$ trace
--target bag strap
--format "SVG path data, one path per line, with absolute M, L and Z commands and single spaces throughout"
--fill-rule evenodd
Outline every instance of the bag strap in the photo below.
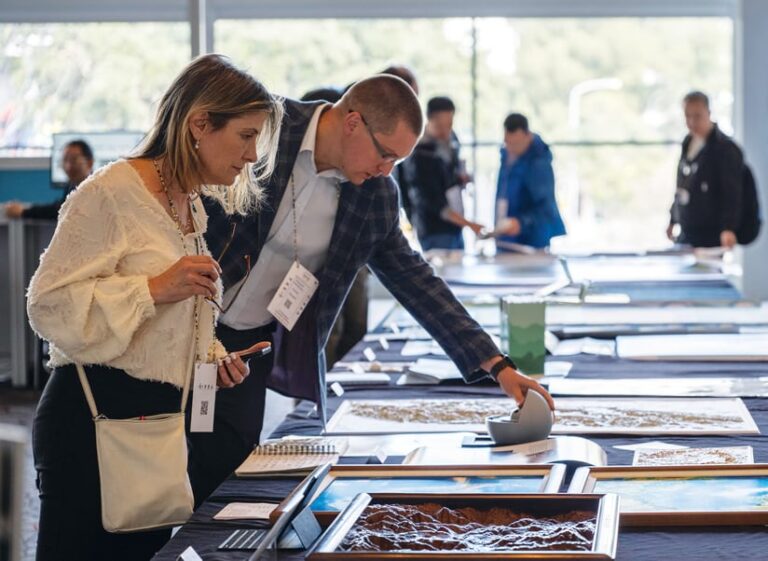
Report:
M 196 355 L 197 333 L 197 325 L 193 330 L 191 348 L 189 354 L 189 360 L 187 364 L 185 379 L 182 391 L 182 395 L 180 407 L 180 413 L 185 413 L 189 393 L 191 373 L 194 367 Z M 93 418 L 95 419 L 99 416 L 94 397 L 83 366 L 79 363 L 75 363 L 79 378 L 90 410 Z M 200 299 L 196 297 L 195 305 L 197 309 L 200 306 Z
M 93 418 L 96 419 L 99 415 L 92 392 L 91 388 L 82 365 L 78 363 L 75 364 L 78 374 L 79 378 L 85 394 L 85 396 Z

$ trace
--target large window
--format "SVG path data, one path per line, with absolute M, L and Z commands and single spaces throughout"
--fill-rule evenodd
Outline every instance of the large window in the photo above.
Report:
M 729 18 L 478 19 L 218 21 L 215 27 L 216 47 L 250 69 L 276 91 L 295 98 L 312 88 L 325 85 L 344 86 L 393 62 L 407 63 L 417 71 L 423 101 L 434 95 L 450 95 L 457 105 L 456 130 L 464 145 L 464 155 L 476 179 L 468 206 L 481 223 L 492 224 L 503 119 L 509 111 L 526 113 L 533 129 L 550 144 L 554 153 L 558 200 L 570 234 L 554 244 L 561 247 L 658 246 L 664 244 L 668 208 L 672 200 L 678 144 L 685 132 L 679 99 L 690 89 L 701 89 L 711 94 L 714 116 L 726 132 L 732 129 L 732 22 Z
M 294 98 L 317 86 L 345 86 L 394 62 L 409 64 L 418 74 L 422 101 L 434 95 L 451 95 L 458 109 L 455 124 L 474 183 L 468 191 L 467 207 L 481 223 L 492 224 L 503 119 L 510 110 L 526 113 L 533 129 L 553 148 L 558 199 L 570 234 L 554 245 L 578 247 L 656 246 L 665 243 L 664 229 L 674 188 L 674 171 L 679 142 L 685 133 L 679 99 L 692 88 L 710 93 L 715 118 L 726 132 L 731 132 L 733 85 L 733 26 L 731 18 L 504 18 L 216 20 L 214 50 L 228 55 L 259 77 L 271 90 Z M 187 22 L 118 24 L 0 24 L 0 147 L 49 146 L 51 133 L 64 130 L 146 129 L 160 94 L 188 58 L 190 34 Z
M 220 20 L 215 25 L 215 50 L 230 56 L 257 76 L 272 90 L 284 95 L 299 98 L 308 90 L 323 86 L 344 87 L 353 82 L 383 69 L 393 62 L 408 64 L 417 71 L 423 100 L 439 94 L 452 96 L 460 111 L 457 116 L 459 132 L 471 135 L 470 109 L 472 102 L 471 93 L 472 19 L 356 20 L 316 20 L 274 20 L 260 21 Z
M 541 20 L 477 19 L 478 55 L 478 140 L 499 140 L 503 134 L 501 122 L 508 110 L 520 111 L 529 117 L 532 129 L 550 143 L 554 152 L 558 200 L 569 230 L 569 237 L 556 241 L 571 248 L 664 245 L 668 208 L 672 201 L 678 144 L 685 132 L 680 103 L 682 96 L 691 89 L 702 89 L 712 96 L 714 114 L 726 132 L 732 129 L 732 24 L 728 18 L 629 19 L 561 19 Z M 492 204 L 485 203 L 493 198 L 494 161 L 490 156 L 478 159 L 478 200 L 481 220 L 490 220 Z
M 0 24 L 0 148 L 7 150 L 45 148 L 51 146 L 51 133 L 63 131 L 96 131 L 121 129 L 144 130 L 149 126 L 158 100 L 170 80 L 189 60 L 189 25 L 185 23 L 91 23 L 85 24 Z

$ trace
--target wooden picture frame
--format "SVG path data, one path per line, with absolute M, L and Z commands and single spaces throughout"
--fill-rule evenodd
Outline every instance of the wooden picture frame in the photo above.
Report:
M 759 435 L 760 431 L 741 398 L 688 397 L 684 398 L 650 397 L 639 400 L 634 397 L 566 397 L 557 399 L 557 410 L 552 435 L 686 435 Z M 387 434 L 399 432 L 421 433 L 466 431 L 486 433 L 485 418 L 492 415 L 509 414 L 515 407 L 510 398 L 415 399 L 379 399 L 343 400 L 327 424 L 325 434 Z M 467 418 L 467 422 L 447 417 L 443 419 L 433 417 L 451 409 Z M 383 418 L 367 415 L 384 411 L 389 418 Z M 618 419 L 612 424 L 605 420 Z
M 768 464 L 735 465 L 659 466 L 632 466 L 586 467 L 577 469 L 569 487 L 569 493 L 596 493 L 609 492 L 619 494 L 621 507 L 621 524 L 625 526 L 700 526 L 763 525 L 768 524 L 768 501 L 765 497 L 765 491 L 768 487 Z M 753 496 L 757 504 L 751 505 L 744 503 L 740 509 L 737 501 Z M 627 486 L 630 481 L 635 488 L 630 491 Z
M 618 533 L 618 498 L 614 495 L 566 495 L 562 494 L 482 495 L 465 495 L 436 497 L 432 495 L 360 494 L 337 518 L 311 549 L 307 558 L 311 561 L 377 560 L 404 559 L 437 561 L 461 560 L 470 561 L 511 559 L 586 560 L 610 560 L 615 559 Z M 590 551 L 541 550 L 491 551 L 411 551 L 403 550 L 382 552 L 338 551 L 339 546 L 369 504 L 420 504 L 439 502 L 442 506 L 458 508 L 473 507 L 480 509 L 503 508 L 527 514 L 549 516 L 577 511 L 593 511 L 597 520 Z
M 459 494 L 463 487 L 465 494 L 481 495 L 479 488 L 489 486 L 494 488 L 488 494 L 500 495 L 526 492 L 542 494 L 558 493 L 565 478 L 565 465 L 559 464 L 504 466 L 460 466 L 452 465 L 440 466 L 400 465 L 334 465 L 318 485 L 313 495 L 309 500 L 310 507 L 321 526 L 326 527 L 331 524 L 341 511 L 361 492 L 373 492 L 380 491 L 403 494 L 411 489 L 418 489 L 420 493 L 426 495 L 424 488 L 430 481 L 437 484 L 442 492 L 434 492 L 435 497 L 446 493 L 446 487 L 452 488 L 450 492 Z M 291 503 L 292 493 L 271 513 L 270 520 L 274 523 L 281 515 L 286 505 Z M 346 482 L 345 488 L 332 495 L 327 492 L 335 482 Z M 460 481 L 469 477 L 488 481 Z M 521 490 L 521 486 L 513 484 L 513 480 L 525 484 L 525 490 Z M 378 485 L 371 485 L 370 480 L 381 479 Z M 508 491 L 504 491 L 504 480 L 510 480 L 507 487 Z M 403 485 L 397 486 L 397 479 L 402 480 Z M 523 482 L 526 478 L 539 481 Z M 322 505 L 316 503 L 322 499 Z

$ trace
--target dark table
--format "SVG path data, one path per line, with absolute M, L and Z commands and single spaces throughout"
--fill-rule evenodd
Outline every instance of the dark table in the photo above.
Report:
M 620 531 L 617 560 L 626 561 L 709 560 L 718 561 L 729 559 L 763 560 L 768 558 L 768 529 L 763 527 L 626 528 Z M 229 502 L 279 502 L 298 483 L 299 479 L 260 479 L 241 480 L 230 478 L 195 513 L 192 518 L 154 558 L 158 561 L 174 560 L 190 544 L 206 560 L 234 561 L 247 559 L 247 552 L 218 552 L 216 548 L 235 528 L 266 527 L 262 522 L 217 522 L 211 517 Z M 679 375 L 767 375 L 767 364 L 644 363 L 640 365 L 608 358 L 579 356 L 564 358 L 575 362 L 571 377 L 609 377 Z M 407 387 L 383 386 L 362 388 L 346 387 L 344 398 L 357 399 L 372 398 L 455 397 L 499 396 L 501 391 L 493 385 L 456 383 L 437 386 Z M 664 441 L 691 446 L 728 446 L 749 445 L 753 447 L 756 462 L 768 462 L 768 437 L 761 436 L 743 436 L 663 437 Z M 272 436 L 291 434 L 319 434 L 320 423 L 310 415 L 311 405 L 303 402 L 278 428 Z M 613 449 L 614 445 L 656 440 L 660 437 L 592 437 L 606 451 L 609 464 L 631 464 L 632 452 Z M 768 432 L 768 399 L 744 399 L 762 433 Z M 277 559 L 302 559 L 305 553 L 281 551 Z M 361 343 L 346 358 L 353 359 L 361 355 L 365 344 Z M 337 408 L 342 399 L 333 397 L 329 401 L 329 414 Z M 389 353 L 394 356 L 398 350 L 394 344 Z

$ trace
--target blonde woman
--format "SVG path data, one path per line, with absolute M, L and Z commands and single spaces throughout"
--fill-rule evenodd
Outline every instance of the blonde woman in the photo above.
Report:
M 111 559 L 149 560 L 170 536 L 167 530 L 112 535 L 102 528 L 94 425 L 73 363 L 84 364 L 100 412 L 113 419 L 177 412 L 192 348 L 199 362 L 218 362 L 218 384 L 227 388 L 242 382 L 249 372 L 245 363 L 215 340 L 216 300 L 221 296 L 220 270 L 203 241 L 207 218 L 199 197 L 201 190 L 219 199 L 229 212 L 246 213 L 259 203 L 259 181 L 268 176 L 273 166 L 277 135 L 283 107 L 259 82 L 217 54 L 198 57 L 180 73 L 162 99 L 152 129 L 134 157 L 105 166 L 83 183 L 65 202 L 53 240 L 43 256 L 28 290 L 28 312 L 33 329 L 51 344 L 51 365 L 56 368 L 41 398 L 33 427 L 34 451 L 41 505 L 37 560 Z

